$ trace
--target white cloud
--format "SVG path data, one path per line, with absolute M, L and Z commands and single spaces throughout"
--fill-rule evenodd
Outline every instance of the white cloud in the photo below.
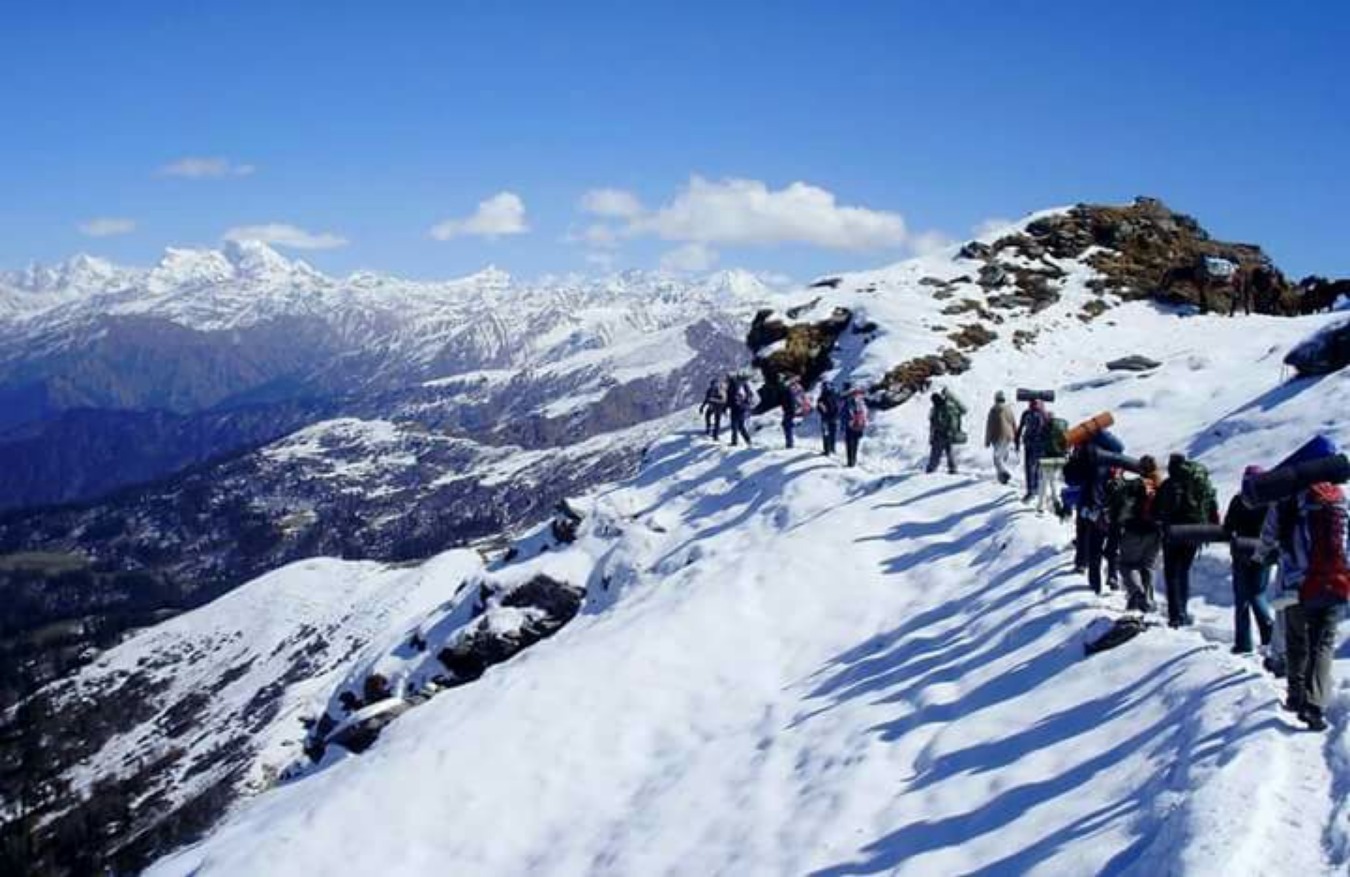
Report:
M 585 212 L 599 216 L 626 219 L 636 218 L 645 212 L 639 198 L 629 191 L 613 188 L 602 188 L 588 191 L 583 196 L 580 203 L 581 209 Z
M 927 231 L 910 236 L 909 249 L 917 255 L 928 255 L 942 250 L 955 244 L 951 238 L 939 231 Z
M 294 225 L 282 223 L 269 223 L 265 224 L 234 227 L 227 230 L 223 236 L 225 240 L 240 241 L 259 241 L 271 245 L 289 248 L 309 250 L 320 250 L 344 247 L 348 244 L 347 239 L 331 232 L 313 233 Z
M 253 164 L 237 163 L 223 157 L 184 157 L 161 167 L 159 171 L 159 175 L 198 179 L 205 178 L 238 177 L 249 176 L 255 172 L 256 168 Z
M 895 248 L 907 243 L 908 235 L 904 219 L 899 214 L 860 207 L 839 205 L 830 191 L 798 181 L 776 191 L 760 181 L 744 179 L 710 181 L 694 175 L 673 201 L 656 211 L 631 220 L 628 235 L 654 235 L 667 240 L 726 245 L 766 245 L 797 242 L 829 249 L 858 250 Z
M 999 218 L 989 218 L 978 223 L 972 230 L 974 237 L 979 238 L 994 237 L 1010 231 L 1015 224 L 1014 220 Z
M 861 250 L 899 247 L 907 242 L 908 234 L 903 217 L 894 213 L 838 204 L 832 192 L 800 181 L 774 191 L 758 180 L 732 178 L 714 182 L 694 175 L 669 204 L 648 213 L 634 193 L 614 188 L 593 189 L 584 194 L 579 205 L 587 213 L 626 221 L 620 229 L 600 224 L 590 226 L 579 238 L 595 246 L 603 238 L 608 245 L 619 237 L 655 236 L 666 240 L 713 245 L 767 245 L 783 243 L 803 243 L 831 249 Z
M 90 237 L 101 238 L 128 234 L 136 230 L 136 222 L 128 218 L 106 217 L 98 217 L 78 224 L 77 228 L 83 234 Z
M 616 249 L 620 244 L 621 230 L 611 226 L 599 223 L 586 226 L 580 233 L 570 233 L 567 240 L 571 242 L 579 242 L 589 247 L 603 249 Z
M 460 236 L 470 235 L 490 238 L 524 233 L 529 230 L 526 220 L 526 209 L 523 200 L 517 195 L 508 191 L 503 191 L 481 202 L 473 215 L 464 219 L 446 220 L 432 227 L 429 234 L 435 239 L 444 241 Z
M 718 262 L 718 253 L 706 244 L 701 242 L 692 242 L 665 253 L 660 259 L 660 270 L 675 272 L 698 272 L 710 270 Z

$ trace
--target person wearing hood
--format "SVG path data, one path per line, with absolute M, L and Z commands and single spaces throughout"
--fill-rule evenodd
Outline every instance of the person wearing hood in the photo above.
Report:
M 847 382 L 844 386 L 844 397 L 839 411 L 840 424 L 844 433 L 846 452 L 846 463 L 849 468 L 857 465 L 859 446 L 868 425 L 868 412 L 864 390 Z
M 1264 596 L 1268 575 L 1267 552 L 1260 547 L 1260 539 L 1266 515 L 1265 507 L 1250 507 L 1243 499 L 1240 490 L 1230 502 L 1223 520 L 1223 527 L 1231 542 L 1231 566 L 1234 603 L 1234 645 L 1232 651 L 1237 654 L 1247 654 L 1253 651 L 1251 625 L 1255 621 L 1261 645 L 1266 647 L 1271 642 L 1274 624 L 1273 613 Z M 1250 465 L 1244 472 L 1244 482 L 1262 473 L 1262 467 Z
M 985 436 L 985 446 L 991 450 L 993 462 L 999 483 L 1005 485 L 1009 483 L 1012 477 L 1007 465 L 1017 430 L 1017 423 L 1002 391 L 997 391 L 994 398 L 994 403 L 987 416 Z
M 1298 590 L 1298 603 L 1285 609 L 1288 695 L 1284 707 L 1295 714 L 1313 731 L 1326 729 L 1325 711 L 1332 692 L 1332 671 L 1335 654 L 1337 620 L 1343 608 L 1350 599 L 1350 561 L 1346 560 L 1350 542 L 1350 515 L 1343 490 L 1335 484 L 1319 483 L 1308 488 L 1289 501 L 1275 504 L 1267 511 L 1261 536 L 1263 547 L 1278 554 L 1283 587 Z

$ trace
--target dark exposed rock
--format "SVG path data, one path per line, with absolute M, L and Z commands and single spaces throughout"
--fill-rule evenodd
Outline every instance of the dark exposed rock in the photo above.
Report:
M 1160 367 L 1161 363 L 1145 356 L 1136 354 L 1111 361 L 1107 363 L 1108 370 L 1117 371 L 1129 371 L 1138 372 L 1149 371 Z
M 789 319 L 796 320 L 812 310 L 819 305 L 821 299 L 818 297 L 804 304 L 793 307 L 786 310 L 786 314 Z
M 1350 319 L 1322 330 L 1291 349 L 1284 359 L 1284 363 L 1294 368 L 1300 376 L 1315 376 L 1333 373 L 1350 365 Z
M 987 289 L 997 288 L 1006 284 L 1008 280 L 1008 270 L 1003 266 L 997 263 L 988 263 L 979 270 L 979 285 Z
M 763 375 L 764 385 L 760 392 L 760 411 L 769 410 L 779 404 L 783 378 L 790 375 L 800 378 L 805 386 L 812 386 L 833 364 L 831 354 L 839 337 L 848 330 L 853 320 L 853 312 L 845 308 L 835 308 L 829 317 L 818 322 L 789 325 L 771 318 L 764 312 L 756 316 L 747 343 L 753 351 L 761 351 L 766 344 L 758 343 L 762 338 L 769 337 L 786 342 L 782 347 L 767 355 L 756 355 L 754 362 Z
M 914 396 L 927 390 L 931 384 L 932 377 L 961 374 L 971 367 L 971 360 L 954 348 L 946 348 L 938 354 L 915 358 L 892 369 L 880 381 L 869 388 L 869 402 L 877 408 L 888 409 L 902 404 Z
M 960 349 L 971 350 L 987 345 L 997 339 L 998 335 L 980 323 L 974 323 L 962 327 L 948 336 Z
M 963 259 L 978 260 L 987 260 L 993 257 L 994 253 L 994 249 L 989 245 L 978 241 L 971 241 L 964 244 L 958 252 L 958 257 Z
M 1035 260 L 1046 254 L 1060 259 L 1082 258 L 1091 247 L 1100 249 L 1086 258 L 1089 265 L 1104 275 L 1092 285 L 1100 292 L 1112 292 L 1125 299 L 1154 299 L 1164 303 L 1197 305 L 1206 310 L 1227 311 L 1233 304 L 1234 284 L 1210 281 L 1201 267 L 1205 256 L 1227 259 L 1238 265 L 1239 282 L 1250 285 L 1257 312 L 1290 314 L 1298 311 L 1298 294 L 1258 246 L 1214 241 L 1193 217 L 1173 212 L 1157 199 L 1141 198 L 1126 206 L 1080 205 L 1063 214 L 1041 218 L 1028 224 L 1025 234 L 1009 235 L 998 242 L 995 249 L 1008 250 Z
M 810 284 L 809 288 L 838 288 L 842 281 L 841 277 L 828 277 L 817 280 Z

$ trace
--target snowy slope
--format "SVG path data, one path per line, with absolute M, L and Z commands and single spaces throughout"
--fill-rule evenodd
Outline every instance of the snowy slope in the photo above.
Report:
M 1085 661 L 1082 631 L 1122 600 L 1093 597 L 1067 567 L 1067 529 L 1020 506 L 1014 489 L 996 487 L 972 448 L 966 461 L 977 476 L 918 475 L 927 411 L 920 400 L 882 414 L 864 447 L 865 468 L 848 472 L 806 450 L 780 451 L 767 417 L 758 449 L 735 452 L 683 435 L 653 446 L 635 480 L 591 494 L 581 540 L 565 554 L 590 576 L 584 613 L 556 636 L 472 684 L 443 693 L 394 722 L 372 749 L 256 798 L 204 842 L 156 865 L 152 875 L 343 873 L 721 874 L 1022 873 L 1236 874 L 1342 873 L 1350 859 L 1349 654 L 1343 646 L 1329 736 L 1305 735 L 1276 708 L 1279 690 L 1254 660 L 1228 654 L 1230 599 L 1218 554 L 1201 560 L 1193 630 L 1154 629 L 1116 651 Z M 1350 400 L 1350 375 L 1281 385 L 1280 355 L 1324 320 L 1184 318 L 1139 303 L 1121 307 L 1088 324 L 1079 319 L 1088 273 L 1068 264 L 1059 302 L 1036 316 L 1011 313 L 965 374 L 940 380 L 969 402 L 974 436 L 993 390 L 1029 385 L 1059 387 L 1057 410 L 1070 419 L 1112 409 L 1130 453 L 1190 450 L 1211 466 L 1225 501 L 1245 463 L 1270 463 L 1317 430 L 1350 442 L 1338 415 Z M 900 360 L 935 349 L 953 322 L 920 279 L 968 273 L 950 254 L 846 279 L 824 299 L 882 327 L 873 337 L 844 336 L 838 377 L 874 380 Z M 1165 363 L 1146 376 L 1107 374 L 1104 361 L 1139 352 Z M 1010 337 L 1017 327 L 1040 331 L 1022 351 Z

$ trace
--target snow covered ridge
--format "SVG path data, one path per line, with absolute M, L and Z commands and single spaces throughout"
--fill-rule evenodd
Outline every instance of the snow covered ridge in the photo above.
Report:
M 560 552 L 521 551 L 518 577 L 556 563 L 588 588 L 579 615 L 555 635 L 469 684 L 445 690 L 388 724 L 374 746 L 246 802 L 205 841 L 157 863 L 151 875 L 343 873 L 745 874 L 1121 874 L 1342 873 L 1350 860 L 1350 812 L 1342 792 L 1350 778 L 1350 651 L 1340 648 L 1330 736 L 1305 735 L 1277 707 L 1281 692 L 1253 659 L 1230 655 L 1231 601 L 1225 556 L 1208 553 L 1197 566 L 1194 630 L 1153 629 L 1106 655 L 1083 658 L 1082 635 L 1099 617 L 1122 609 L 1120 597 L 1094 598 L 1068 568 L 1067 530 L 1024 509 L 969 450 L 966 477 L 915 475 L 926 427 L 923 409 L 906 406 L 881 415 L 862 448 L 867 469 L 846 471 L 806 450 L 778 451 L 767 417 L 756 450 L 734 452 L 682 435 L 652 446 L 637 477 L 579 500 L 586 517 L 576 542 Z M 1033 353 L 1001 338 L 982 349 L 968 372 L 939 380 L 973 405 L 1018 384 L 1059 388 L 1056 409 L 1070 417 L 1110 409 L 1132 454 L 1186 450 L 1208 465 L 1226 498 L 1247 462 L 1272 463 L 1314 431 L 1350 442 L 1350 428 L 1334 415 L 1350 402 L 1350 374 L 1282 384 L 1279 357 L 1327 318 L 1182 318 L 1136 302 L 1098 321 L 1049 321 Z M 416 680 L 427 664 L 402 648 L 413 632 L 462 629 L 465 593 L 387 629 L 311 702 L 329 705 L 375 669 L 389 680 Z M 1106 373 L 1102 362 L 1139 351 L 1163 364 L 1144 374 Z M 866 365 L 873 344 L 858 342 L 842 367 Z

